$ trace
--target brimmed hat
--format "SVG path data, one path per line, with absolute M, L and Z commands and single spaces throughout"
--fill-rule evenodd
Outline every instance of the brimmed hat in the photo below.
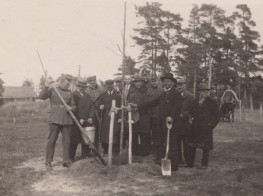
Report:
M 114 80 L 108 79 L 110 80 L 106 80 L 105 83 L 107 85 L 113 85 L 114 84 Z
M 114 80 L 114 82 L 121 82 L 122 81 L 122 77 L 116 77 Z
M 164 79 L 169 79 L 175 82 L 176 82 L 178 81 L 174 78 L 172 73 L 166 73 L 162 76 L 161 77 L 162 82 Z
M 85 78 L 79 77 L 78 76 L 77 82 L 77 86 L 82 86 L 87 87 L 88 85 L 87 84 L 87 80 Z
M 137 81 L 141 81 L 146 82 L 147 80 L 148 79 L 139 75 L 136 75 L 134 76 L 132 81 L 134 82 Z
M 212 90 L 209 88 L 208 87 L 205 83 L 201 83 L 198 88 L 198 90 Z
M 87 82 L 97 81 L 96 80 L 96 76 L 91 76 L 87 78 Z
M 177 80 L 176 84 L 187 84 L 186 81 L 187 80 L 182 79 L 178 79 L 180 80 Z
M 62 74 L 60 78 L 60 79 L 64 79 L 68 81 L 70 83 L 72 80 L 72 76 L 68 74 Z

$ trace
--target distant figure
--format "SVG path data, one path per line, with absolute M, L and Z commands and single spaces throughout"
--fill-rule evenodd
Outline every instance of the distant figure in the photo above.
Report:
M 55 148 L 56 141 L 60 132 L 62 133 L 63 153 L 63 167 L 70 167 L 71 163 L 70 162 L 70 140 L 73 122 L 73 121 L 66 109 L 74 111 L 76 110 L 75 103 L 72 94 L 68 89 L 70 85 L 72 77 L 69 75 L 62 75 L 60 79 L 59 86 L 57 88 L 67 105 L 67 109 L 65 107 L 61 102 L 54 89 L 50 87 L 52 80 L 47 80 L 45 86 L 39 95 L 39 99 L 45 100 L 50 98 L 50 109 L 48 119 L 50 129 L 50 133 L 48 137 L 48 142 L 46 148 L 46 161 L 45 165 L 47 170 L 52 170 L 52 166 L 51 163 L 53 159 Z
M 190 157 L 190 161 L 187 166 L 189 167 L 193 167 L 195 158 L 196 148 L 200 148 L 203 150 L 203 154 L 201 164 L 201 168 L 204 169 L 208 168 L 209 151 L 213 149 L 213 129 L 216 127 L 220 120 L 219 112 L 219 108 L 217 102 L 209 97 L 209 92 L 210 90 L 205 83 L 201 83 L 198 89 L 199 97 L 194 100 L 191 108 L 190 113 L 192 125 L 192 140 L 189 144 L 191 147 Z

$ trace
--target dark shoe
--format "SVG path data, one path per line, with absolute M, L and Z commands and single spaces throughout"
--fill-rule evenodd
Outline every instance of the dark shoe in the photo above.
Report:
M 71 164 L 69 163 L 63 163 L 63 167 L 67 167 L 67 168 L 71 167 Z
M 201 166 L 200 169 L 207 169 L 207 166 Z
M 52 166 L 50 162 L 46 162 L 45 164 L 47 172 L 48 171 L 52 171 L 53 170 Z
M 182 167 L 186 167 L 187 165 L 188 164 L 181 163 L 177 166 Z
M 171 166 L 171 171 L 178 171 L 179 167 L 178 169 L 178 166 Z

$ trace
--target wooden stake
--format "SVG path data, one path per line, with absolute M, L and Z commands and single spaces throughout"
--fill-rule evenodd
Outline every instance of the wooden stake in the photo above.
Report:
M 115 116 L 115 112 L 111 112 L 111 119 L 110 124 L 109 135 L 109 139 L 108 154 L 108 166 L 111 166 L 112 164 L 112 156 L 113 140 L 113 134 L 114 124 Z M 116 100 L 112 100 L 112 108 L 115 108 L 116 106 Z
M 242 122 L 242 108 L 241 99 L 239 102 L 239 113 L 240 119 Z
M 128 154 L 129 158 L 128 163 L 131 164 L 132 162 L 132 123 L 131 112 L 128 112 L 129 129 L 129 149 Z
M 262 118 L 262 103 L 260 103 L 260 121 Z

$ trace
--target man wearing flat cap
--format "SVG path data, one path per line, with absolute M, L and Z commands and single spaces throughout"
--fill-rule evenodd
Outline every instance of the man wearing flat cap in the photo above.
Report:
M 199 97 L 194 100 L 190 111 L 192 126 L 192 141 L 188 144 L 191 146 L 190 161 L 187 167 L 193 167 L 194 163 L 196 148 L 199 148 L 203 150 L 203 154 L 201 162 L 201 168 L 205 170 L 208 166 L 209 151 L 213 149 L 213 129 L 216 127 L 220 120 L 218 103 L 216 101 L 209 97 L 209 93 L 210 89 L 206 84 L 202 83 L 199 86 L 198 91 Z
M 70 140 L 73 122 L 73 121 L 66 109 L 70 110 L 75 111 L 76 109 L 75 103 L 72 94 L 68 89 L 70 85 L 72 77 L 69 75 L 64 75 L 63 73 L 60 79 L 58 88 L 57 88 L 67 105 L 67 109 L 62 103 L 51 85 L 52 80 L 47 80 L 45 86 L 39 95 L 39 99 L 45 100 L 50 98 L 50 106 L 48 120 L 50 131 L 46 148 L 46 169 L 51 170 L 52 168 L 51 163 L 53 159 L 55 148 L 56 141 L 58 136 L 60 132 L 62 133 L 63 153 L 63 167 L 70 167 Z
M 163 84 L 164 88 L 164 92 L 158 97 L 151 101 L 143 103 L 135 104 L 129 104 L 133 107 L 138 107 L 138 110 L 144 110 L 148 108 L 159 106 L 158 119 L 159 117 L 159 130 L 157 135 L 156 146 L 156 150 L 155 163 L 161 166 L 161 159 L 165 157 L 167 132 L 166 122 L 172 123 L 172 127 L 170 135 L 170 148 L 168 157 L 171 161 L 171 167 L 172 171 L 178 170 L 178 160 L 177 137 L 177 132 L 179 128 L 180 114 L 181 109 L 183 100 L 181 95 L 179 91 L 174 88 L 173 86 L 176 81 L 172 73 L 165 73 L 165 75 L 161 77 Z
M 151 152 L 151 141 L 150 120 L 150 109 L 143 109 L 145 110 L 140 110 L 139 113 L 140 118 L 138 122 L 132 124 L 133 135 L 132 136 L 132 151 L 134 155 L 139 156 L 146 157 L 144 156 L 149 156 Z M 133 79 L 134 87 L 130 91 L 128 98 L 128 103 L 133 103 L 137 104 L 147 102 L 153 99 L 152 95 L 145 83 L 146 83 L 146 78 L 143 77 L 139 75 L 135 75 Z
M 179 166 L 187 166 L 183 162 L 183 156 L 185 159 L 186 164 L 189 163 L 189 158 L 190 148 L 188 144 L 189 141 L 190 131 L 191 126 L 189 122 L 189 114 L 194 99 L 194 95 L 187 91 L 187 87 L 186 80 L 182 79 L 179 79 L 176 84 L 177 84 L 177 89 L 181 94 L 183 98 L 183 102 L 182 107 L 180 113 L 180 128 L 178 131 L 178 143 L 177 141 L 179 152 Z
M 77 90 L 73 92 L 73 98 L 75 102 L 77 107 L 77 111 L 75 112 L 75 116 L 82 126 L 83 127 L 92 126 L 93 122 L 93 120 L 95 117 L 95 107 L 93 102 L 90 97 L 85 91 L 87 87 L 87 82 L 86 78 L 78 77 L 77 82 Z M 71 140 L 71 160 L 74 161 L 75 156 L 78 144 L 79 143 L 81 143 L 81 158 L 85 158 L 91 155 L 91 150 L 88 145 L 86 145 L 82 138 L 81 133 L 77 125 L 74 123 Z
M 119 108 L 121 107 L 121 97 L 114 88 L 114 81 L 112 80 L 107 80 L 105 81 L 106 87 L 106 91 L 101 94 L 98 98 L 95 103 L 96 107 L 100 109 L 102 113 L 103 111 L 102 124 L 101 135 L 100 135 L 102 146 L 104 150 L 104 155 L 108 155 L 109 136 L 109 132 L 110 122 L 111 118 L 109 114 L 110 114 L 112 106 L 112 100 L 116 100 L 116 107 Z M 120 129 L 119 128 L 118 117 L 115 117 L 114 121 L 113 140 L 113 153 L 116 154 L 119 150 L 119 133 Z

